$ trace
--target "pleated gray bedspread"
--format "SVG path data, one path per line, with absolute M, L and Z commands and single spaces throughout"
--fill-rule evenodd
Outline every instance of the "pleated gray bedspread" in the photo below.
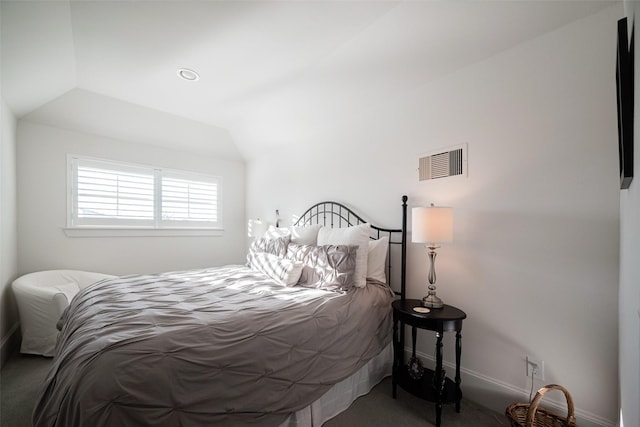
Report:
M 390 341 L 392 296 L 386 286 L 374 283 L 342 293 L 296 287 L 284 287 L 244 266 L 226 267 L 151 275 L 129 276 L 98 282 L 77 295 L 61 319 L 62 326 L 54 359 L 35 408 L 33 419 L 35 427 L 50 426 L 241 426 L 245 425 L 276 426 L 290 413 L 305 407 L 318 398 L 334 384 L 349 376 L 379 352 Z

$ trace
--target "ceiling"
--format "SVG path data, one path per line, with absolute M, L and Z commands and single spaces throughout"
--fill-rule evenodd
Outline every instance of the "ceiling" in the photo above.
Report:
M 301 143 L 325 129 L 401 94 L 411 92 L 447 74 L 598 11 L 620 1 L 431 0 L 421 1 L 378 0 L 372 1 L 341 0 L 327 1 L 152 1 L 1 1 L 1 95 L 17 117 L 101 134 L 111 137 L 212 153 L 247 160 L 277 146 Z M 201 77 L 197 82 L 184 81 L 176 75 L 179 67 L 195 69 Z M 191 138 L 178 137 L 188 131 Z

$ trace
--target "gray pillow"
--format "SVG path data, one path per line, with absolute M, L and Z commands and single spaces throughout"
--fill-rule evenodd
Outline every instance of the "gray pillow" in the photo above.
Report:
M 287 247 L 290 241 L 290 236 L 281 237 L 273 239 L 263 238 L 259 238 L 253 241 L 250 246 L 250 252 L 257 253 L 269 253 L 277 256 L 283 258 L 287 255 Z
M 321 246 L 289 244 L 287 251 L 287 258 L 294 262 L 299 262 L 303 263 L 302 273 L 298 282 L 298 286 L 328 290 L 346 290 L 354 285 L 354 275 L 356 263 L 357 245 L 325 245 Z
M 280 284 L 287 286 L 295 286 L 298 282 L 303 268 L 303 264 L 294 262 L 288 259 L 285 259 L 269 253 L 263 252 L 254 253 L 250 252 L 248 257 L 249 263 L 249 267 L 254 270 L 262 272 Z

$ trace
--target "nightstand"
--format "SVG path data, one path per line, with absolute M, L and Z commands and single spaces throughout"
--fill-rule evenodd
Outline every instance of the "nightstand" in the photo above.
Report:
M 393 334 L 394 354 L 392 383 L 393 387 L 393 398 L 396 399 L 397 384 L 407 391 L 417 396 L 436 403 L 436 427 L 440 427 L 443 403 L 456 402 L 456 412 L 460 413 L 460 402 L 462 395 L 460 387 L 461 330 L 463 321 L 466 317 L 466 313 L 455 307 L 445 304 L 443 308 L 435 309 L 430 309 L 429 313 L 419 313 L 413 310 L 417 307 L 422 307 L 420 300 L 407 299 L 393 301 Z M 404 328 L 404 324 L 410 325 L 412 329 L 412 353 L 415 358 L 415 353 L 417 328 L 434 331 L 436 332 L 436 367 L 435 371 L 427 369 L 410 371 L 404 362 L 404 342 L 399 338 L 398 327 L 399 322 Z M 442 356 L 442 339 L 444 332 L 452 332 L 456 331 L 456 362 L 455 383 L 447 378 L 443 369 Z

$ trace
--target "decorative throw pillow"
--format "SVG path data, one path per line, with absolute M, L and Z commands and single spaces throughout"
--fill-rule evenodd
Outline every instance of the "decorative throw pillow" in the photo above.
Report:
M 370 224 L 365 223 L 359 225 L 346 228 L 336 228 L 322 227 L 318 234 L 318 245 L 358 245 L 355 273 L 354 274 L 354 283 L 356 287 L 364 287 L 366 284 L 367 262 L 368 256 L 368 244 L 371 232 Z
M 264 238 L 259 238 L 253 241 L 250 246 L 250 252 L 257 253 L 263 252 L 272 254 L 282 258 L 286 256 L 288 243 L 289 245 L 290 237 L 286 236 L 272 239 Z
M 301 262 L 303 266 L 298 284 L 299 286 L 329 290 L 345 290 L 352 286 L 353 282 L 352 277 L 355 271 L 358 247 L 354 245 L 326 245 L 322 246 L 290 244 L 288 248 L 287 258 L 294 262 Z
M 298 262 L 294 262 L 288 259 L 284 259 L 272 254 L 264 252 L 249 253 L 249 260 L 248 264 L 250 268 L 262 272 L 280 284 L 287 286 L 295 286 L 299 280 L 303 267 L 303 263 Z
M 389 243 L 389 238 L 387 235 L 376 240 L 370 240 L 368 244 L 367 279 L 373 279 L 381 282 L 386 283 L 386 272 L 385 274 L 386 261 Z

